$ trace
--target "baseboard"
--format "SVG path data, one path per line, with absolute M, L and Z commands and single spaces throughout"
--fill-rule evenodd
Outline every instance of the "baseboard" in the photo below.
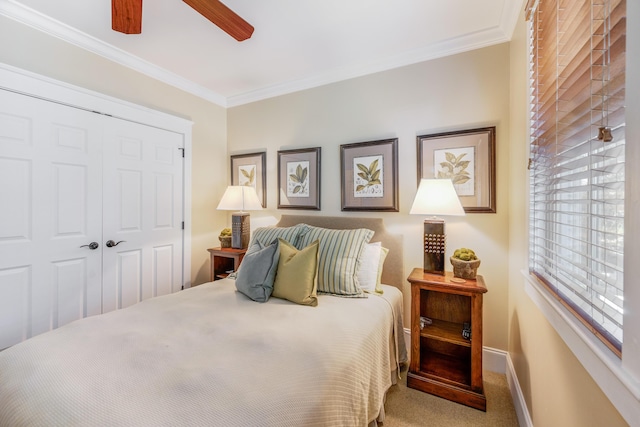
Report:
M 517 378 L 513 364 L 507 353 L 506 361 L 507 363 L 507 368 L 506 377 L 508 386 L 510 390 L 516 413 L 520 427 L 533 427 L 533 423 L 529 413 L 527 405 L 521 388 Z
M 483 370 L 485 370 L 502 374 L 506 374 L 506 366 L 507 354 L 505 351 L 485 346 L 483 349 Z
M 533 423 L 530 416 L 526 403 L 511 360 L 506 351 L 484 346 L 483 349 L 483 370 L 505 374 L 508 386 L 510 390 L 516 413 L 520 427 L 533 427 Z M 407 351 L 410 357 L 410 348 L 411 338 L 410 329 L 405 328 L 404 332 Z

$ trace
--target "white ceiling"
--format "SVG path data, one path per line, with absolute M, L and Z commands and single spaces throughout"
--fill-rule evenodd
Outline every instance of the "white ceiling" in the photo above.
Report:
M 223 106 L 234 106 L 291 92 L 504 42 L 510 39 L 524 0 L 222 0 L 225 4 L 255 27 L 252 37 L 244 42 L 236 41 L 180 0 L 144 0 L 142 35 L 126 35 L 111 30 L 111 0 L 0 0 L 0 13 L 188 91 Z

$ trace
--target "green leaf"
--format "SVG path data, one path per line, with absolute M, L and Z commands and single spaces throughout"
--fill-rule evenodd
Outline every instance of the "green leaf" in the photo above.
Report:
M 369 173 L 369 171 L 367 167 L 366 167 L 362 164 L 357 163 L 356 166 L 363 172 L 368 175 Z
M 470 180 L 470 177 L 462 176 L 457 176 L 453 178 L 453 184 L 461 184 L 465 183 Z
M 243 175 L 247 178 L 250 178 L 250 176 L 248 172 L 244 169 L 242 169 L 240 170 Z
M 447 162 L 441 162 L 440 164 L 441 168 L 446 169 L 451 172 L 453 171 L 453 165 L 451 163 Z
M 457 166 L 463 169 L 465 169 L 469 166 L 470 162 L 471 161 L 462 161 L 458 163 Z
M 370 175 L 374 173 L 378 168 L 378 166 L 379 160 L 377 159 L 373 161 L 369 167 L 368 172 Z
M 293 191 L 294 194 L 296 194 L 300 192 L 302 188 L 302 187 L 298 185 L 298 186 L 295 187 Z
M 371 181 L 370 180 L 369 185 L 374 185 L 378 184 L 381 185 L 381 181 L 378 179 L 376 179 Z
M 356 188 L 356 192 L 359 192 L 365 189 L 365 186 L 363 185 L 358 185 Z
M 446 160 L 452 164 L 455 164 L 456 162 L 456 156 L 453 154 L 449 152 L 445 152 L 445 154 Z
M 461 154 L 456 158 L 455 163 L 459 163 L 460 161 L 467 153 L 463 153 Z
M 300 182 L 303 183 L 304 183 L 307 177 L 308 173 L 308 168 L 305 167 L 302 171 L 301 175 L 301 179 Z
M 290 174 L 289 177 L 290 180 L 297 183 L 300 183 L 298 176 L 294 174 Z
M 375 171 L 371 177 L 372 180 L 378 180 L 381 172 L 381 170 L 376 170 L 378 171 Z
M 363 173 L 364 172 L 359 172 L 357 175 L 361 178 L 366 181 L 368 181 L 368 177 L 367 174 Z

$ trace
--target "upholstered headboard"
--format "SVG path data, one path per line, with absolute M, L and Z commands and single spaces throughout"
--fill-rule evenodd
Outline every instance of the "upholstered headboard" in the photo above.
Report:
M 370 242 L 375 242 L 380 241 L 383 247 L 390 249 L 385 262 L 382 277 L 382 283 L 394 286 L 403 291 L 404 284 L 405 280 L 404 275 L 402 245 L 402 236 L 388 233 L 381 218 L 343 217 L 317 216 L 293 215 L 283 214 L 276 226 L 281 227 L 287 227 L 302 223 L 325 228 L 340 229 L 366 228 L 376 232 Z

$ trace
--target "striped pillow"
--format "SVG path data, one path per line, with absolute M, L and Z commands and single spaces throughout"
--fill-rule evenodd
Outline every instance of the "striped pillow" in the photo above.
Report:
M 373 236 L 374 231 L 362 228 L 358 229 L 340 230 L 329 229 L 300 224 L 306 228 L 299 237 L 296 247 L 303 248 L 315 241 L 319 240 L 318 259 L 318 292 L 321 293 L 352 297 L 366 297 L 359 285 L 357 274 L 360 264 L 360 260 L 364 247 Z
M 295 246 L 299 235 L 306 229 L 300 225 L 296 225 L 291 227 L 263 227 L 253 230 L 250 245 L 249 243 L 249 248 L 258 241 L 262 247 L 267 246 L 279 238 L 280 238 Z

